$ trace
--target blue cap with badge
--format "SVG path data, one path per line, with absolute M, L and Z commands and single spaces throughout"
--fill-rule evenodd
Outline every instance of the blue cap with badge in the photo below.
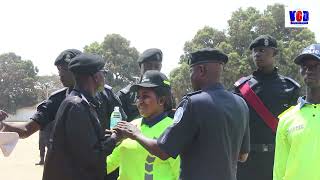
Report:
M 295 63 L 299 65 L 301 65 L 305 59 L 309 58 L 320 61 L 320 44 L 313 44 L 309 46 L 304 49 L 294 60 Z

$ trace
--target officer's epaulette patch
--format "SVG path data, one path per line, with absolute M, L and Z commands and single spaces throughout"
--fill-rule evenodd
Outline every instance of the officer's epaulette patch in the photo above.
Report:
M 128 85 L 124 88 L 119 91 L 122 92 L 124 94 L 128 94 L 130 91 L 130 87 L 133 85 L 130 84 Z
M 105 89 L 112 90 L 112 87 L 106 84 L 104 86 Z
M 191 92 L 186 94 L 186 96 L 192 96 L 196 94 L 198 94 L 202 92 L 202 90 L 198 90 L 198 91 Z
M 59 90 L 55 91 L 54 92 L 49 95 L 51 96 L 53 96 L 57 95 L 61 93 L 65 93 L 66 92 L 68 88 L 66 87 L 60 89 Z
M 298 88 L 302 87 L 301 86 L 300 84 L 291 78 L 283 76 L 284 79 L 292 83 L 293 84 Z
M 247 77 L 242 77 L 233 84 L 235 85 L 233 86 L 238 87 L 246 82 L 251 79 L 251 76 L 245 76 Z

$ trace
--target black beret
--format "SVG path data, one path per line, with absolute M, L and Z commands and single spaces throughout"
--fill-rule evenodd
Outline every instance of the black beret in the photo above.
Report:
M 157 61 L 162 62 L 162 51 L 160 49 L 154 48 L 153 48 L 145 50 L 139 57 L 138 60 L 139 65 L 142 65 L 140 64 L 146 62 L 151 61 Z
M 208 63 L 216 61 L 220 61 L 226 63 L 228 62 L 228 56 L 219 50 L 211 48 L 203 48 L 203 49 L 196 51 L 192 53 L 189 61 L 189 65 L 192 66 L 199 64 Z
M 93 74 L 104 68 L 105 63 L 102 57 L 101 56 L 87 53 L 82 53 L 71 60 L 68 67 L 71 72 L 81 74 Z
M 320 44 L 313 44 L 309 46 L 304 49 L 294 60 L 295 63 L 299 65 L 303 64 L 303 61 L 307 59 L 308 58 L 314 59 L 315 60 L 320 61 Z
M 54 63 L 54 65 L 56 65 L 60 64 L 65 63 L 69 64 L 72 58 L 73 58 L 78 55 L 82 53 L 80 50 L 74 49 L 68 49 L 66 50 L 65 50 L 59 54 L 59 55 L 56 59 Z
M 275 38 L 269 35 L 260 35 L 260 36 L 256 38 L 256 39 L 252 41 L 249 47 L 250 50 L 254 49 L 252 48 L 261 47 L 266 47 L 277 48 L 277 42 Z
M 140 83 L 132 85 L 130 88 L 130 91 L 137 91 L 139 87 L 144 87 L 149 88 L 160 87 L 171 88 L 170 83 L 167 77 L 162 73 L 156 70 L 149 70 L 145 72 Z

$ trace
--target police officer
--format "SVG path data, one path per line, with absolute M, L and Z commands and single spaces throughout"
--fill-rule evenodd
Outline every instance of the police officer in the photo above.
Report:
M 235 84 L 235 90 L 246 100 L 250 110 L 250 117 L 251 151 L 247 162 L 239 164 L 238 171 L 238 180 L 272 180 L 272 174 L 274 154 L 275 131 L 278 121 L 277 116 L 292 105 L 296 104 L 299 94 L 300 85 L 292 79 L 279 74 L 278 70 L 275 66 L 275 57 L 278 52 L 276 39 L 269 35 L 262 35 L 253 40 L 249 47 L 252 52 L 252 56 L 257 69 L 250 75 L 239 80 Z M 251 100 L 247 99 L 249 95 L 253 95 L 257 99 Z M 248 95 L 249 90 L 253 93 Z M 259 101 L 261 105 L 256 105 Z
M 54 63 L 58 70 L 61 82 L 63 85 L 65 87 L 51 94 L 49 98 L 41 103 L 37 108 L 36 113 L 29 119 L 32 119 L 23 126 L 19 126 L 8 124 L 3 123 L 4 127 L 3 131 L 7 131 L 16 132 L 19 134 L 20 138 L 26 138 L 39 130 L 45 129 L 48 124 L 54 120 L 57 111 L 61 103 L 65 98 L 66 96 L 74 86 L 74 82 L 72 73 L 68 69 L 68 64 L 70 60 L 81 53 L 81 51 L 74 49 L 67 49 L 59 54 Z
M 75 87 L 61 104 L 56 115 L 54 128 L 50 138 L 50 142 L 48 154 L 45 163 L 43 176 L 43 180 L 71 180 L 75 179 L 82 180 L 103 180 L 105 175 L 105 161 L 106 155 L 110 154 L 115 146 L 120 137 L 113 133 L 110 137 L 105 136 L 104 130 L 101 126 L 96 107 L 100 105 L 95 97 L 96 93 L 104 91 L 104 61 L 101 56 L 83 53 L 72 59 L 68 66 L 70 71 L 74 74 L 75 80 Z
M 273 180 L 284 180 L 282 179 L 299 180 L 303 179 L 310 180 L 316 180 L 320 179 L 320 172 L 318 167 L 320 166 L 320 145 L 319 141 L 320 133 L 319 129 L 320 125 L 320 48 L 320 44 L 312 44 L 304 49 L 301 54 L 296 57 L 294 61 L 296 64 L 300 66 L 300 73 L 306 85 L 306 96 L 299 98 L 297 105 L 292 107 L 281 114 L 278 119 L 280 119 L 276 137 L 276 144 Z
M 143 75 L 146 71 L 151 70 L 156 70 L 160 71 L 162 66 L 162 51 L 159 49 L 155 48 L 151 48 L 146 50 L 139 56 L 138 61 L 140 69 L 140 77 L 139 82 L 140 82 Z M 123 109 L 127 116 L 127 121 L 131 121 L 139 117 L 139 113 L 137 108 L 135 104 L 136 97 L 136 93 L 130 92 L 130 90 L 131 84 L 124 88 L 119 91 L 117 95 L 118 95 L 120 100 L 121 100 Z
M 67 49 L 60 53 L 56 59 L 54 63 L 58 70 L 61 82 L 63 85 L 65 87 L 51 94 L 49 98 L 41 103 L 37 108 L 37 112 L 32 116 L 30 121 L 23 126 L 19 126 L 8 124 L 3 123 L 3 131 L 8 131 L 17 132 L 21 138 L 26 138 L 28 137 L 37 131 L 46 128 L 47 125 L 54 120 L 57 111 L 61 103 L 70 92 L 74 85 L 74 78 L 72 73 L 68 69 L 68 64 L 70 63 L 71 59 L 81 54 L 81 51 L 74 49 Z M 101 122 L 103 128 L 105 129 L 109 128 L 110 116 L 115 106 L 121 107 L 121 102 L 117 97 L 112 91 L 110 86 L 105 85 L 103 92 L 97 93 L 97 98 L 99 101 L 98 112 Z M 124 116 L 126 114 L 121 114 Z
M 156 140 L 144 137 L 137 128 L 129 123 L 123 121 L 119 123 L 116 130 L 137 141 L 151 153 L 163 159 L 171 157 L 175 158 L 180 154 L 181 160 L 181 166 L 180 179 L 187 180 L 207 180 L 211 179 L 228 180 L 236 180 L 237 160 L 245 161 L 249 151 L 249 110 L 244 100 L 239 96 L 225 90 L 220 80 L 224 65 L 228 60 L 228 56 L 218 50 L 209 48 L 205 48 L 191 54 L 191 61 L 189 62 L 191 70 L 191 80 L 194 92 L 185 96 L 175 113 L 173 125 L 166 129 L 164 133 Z
M 160 72 L 155 70 L 150 70 L 144 74 L 141 82 L 131 86 L 130 91 L 134 91 L 137 92 L 137 104 L 140 114 L 143 118 L 136 119 L 130 123 L 139 128 L 145 136 L 157 139 L 168 126 L 172 125 L 173 121 L 172 118 L 168 117 L 167 111 L 172 109 L 170 101 L 171 101 L 171 87 L 168 78 Z M 179 175 L 180 158 L 174 159 L 171 158 L 165 161 L 163 161 L 153 156 L 136 142 L 128 139 L 122 142 L 112 153 L 107 159 L 107 168 L 108 172 L 112 172 L 116 168 L 120 167 L 120 174 L 118 179 L 131 179 L 140 180 L 145 179 L 177 180 Z
M 40 161 L 35 165 L 43 165 L 44 163 L 46 151 L 46 148 L 48 148 L 49 138 L 52 128 L 54 123 L 49 123 L 45 128 L 39 131 L 39 145 L 40 157 Z

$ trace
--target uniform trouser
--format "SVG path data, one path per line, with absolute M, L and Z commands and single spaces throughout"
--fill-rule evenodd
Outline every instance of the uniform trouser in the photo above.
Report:
M 39 145 L 40 157 L 40 161 L 44 161 L 46 149 L 46 144 L 44 143 L 40 144 Z
M 237 180 L 272 180 L 273 178 L 273 168 L 274 156 L 274 152 L 250 152 L 249 155 L 248 160 L 244 163 L 238 163 L 237 176 Z

